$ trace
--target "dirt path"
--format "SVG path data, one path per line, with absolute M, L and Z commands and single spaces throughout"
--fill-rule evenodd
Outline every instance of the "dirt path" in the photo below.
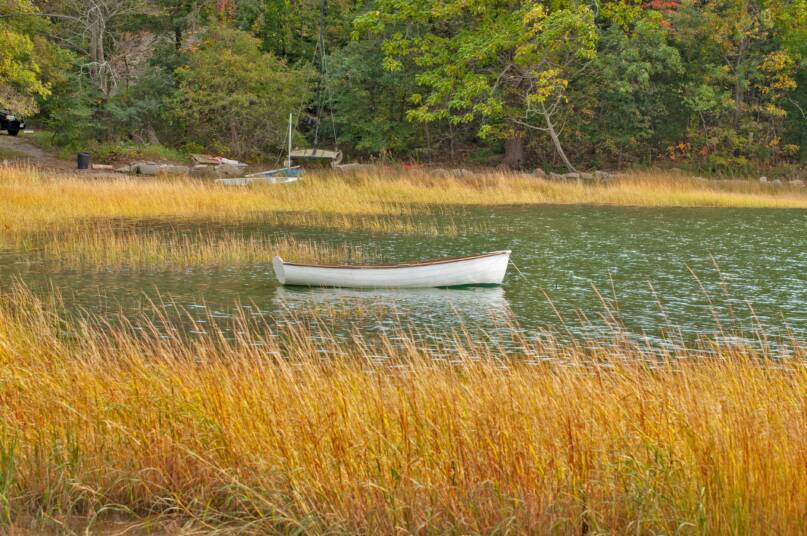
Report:
M 65 160 L 60 159 L 37 146 L 29 139 L 26 139 L 26 133 L 20 132 L 18 136 L 10 136 L 4 132 L 0 132 L 0 161 L 5 160 L 16 162 L 25 162 L 30 163 L 38 167 L 49 169 L 70 170 L 75 168 L 75 163 Z

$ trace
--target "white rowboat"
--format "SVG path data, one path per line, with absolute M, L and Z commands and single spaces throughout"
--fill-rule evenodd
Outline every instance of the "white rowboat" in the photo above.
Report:
M 473 285 L 498 285 L 502 283 L 506 272 L 511 250 L 500 251 L 470 256 L 393 264 L 369 265 L 314 265 L 285 262 L 278 256 L 273 257 L 273 267 L 277 278 L 281 284 L 288 285 L 363 288 L 422 288 Z
M 248 186 L 252 184 L 286 184 L 298 181 L 299 177 L 295 176 L 291 177 L 277 176 L 258 177 L 254 176 L 245 176 L 247 177 L 234 178 L 216 179 L 215 183 L 227 186 Z

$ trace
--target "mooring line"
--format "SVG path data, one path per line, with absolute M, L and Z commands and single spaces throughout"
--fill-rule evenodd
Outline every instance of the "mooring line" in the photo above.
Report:
M 521 277 L 525 279 L 527 279 L 525 275 L 524 274 L 512 260 L 509 260 L 510 264 L 514 265 L 513 266 Z

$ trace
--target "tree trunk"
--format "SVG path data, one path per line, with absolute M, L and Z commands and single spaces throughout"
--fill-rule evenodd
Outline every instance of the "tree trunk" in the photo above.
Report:
M 514 169 L 521 168 L 523 164 L 523 142 L 524 140 L 523 133 L 519 132 L 514 132 L 505 139 L 505 153 L 501 163 L 503 167 Z
M 749 44 L 748 38 L 744 38 L 740 44 L 738 53 L 735 65 L 733 67 L 733 71 L 735 79 L 735 112 L 734 110 L 735 125 L 739 125 L 740 120 L 743 107 L 744 107 L 744 85 L 745 69 L 743 65 L 744 54 Z
M 149 143 L 153 145 L 160 145 L 160 141 L 153 126 L 149 123 L 146 128 L 146 133 Z
M 453 163 L 454 159 L 454 133 L 453 128 L 451 123 L 449 121 L 448 125 L 449 129 L 449 145 L 450 159 Z
M 541 113 L 544 116 L 547 128 L 557 153 L 567 168 L 571 172 L 578 172 L 571 163 L 563 150 L 559 137 L 551 120 L 550 114 L 545 110 Z
M 95 7 L 88 12 L 89 22 L 87 27 L 87 31 L 89 35 L 89 49 L 90 65 L 88 70 L 92 84 L 103 93 L 104 98 L 108 98 L 111 90 L 110 86 L 107 79 L 107 68 L 105 56 L 104 43 L 106 28 L 106 21 L 105 16 L 100 7 Z

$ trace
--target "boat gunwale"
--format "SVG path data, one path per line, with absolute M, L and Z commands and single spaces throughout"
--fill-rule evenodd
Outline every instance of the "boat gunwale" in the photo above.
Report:
M 404 268 L 456 263 L 471 260 L 511 254 L 512 250 L 502 250 L 493 252 L 465 256 L 453 257 L 438 259 L 428 259 L 420 261 L 409 261 L 401 263 L 379 264 L 344 265 L 326 264 L 308 264 L 288 262 L 281 259 L 281 263 L 285 266 L 291 266 L 311 268 L 342 269 L 387 269 Z

